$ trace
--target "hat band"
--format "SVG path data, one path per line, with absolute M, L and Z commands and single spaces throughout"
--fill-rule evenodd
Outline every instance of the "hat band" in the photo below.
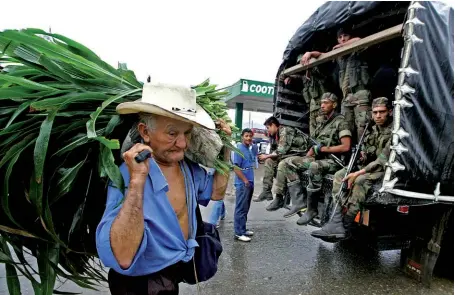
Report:
M 172 107 L 172 111 L 183 113 L 190 113 L 192 115 L 197 113 L 196 109 L 190 108 L 184 108 Z

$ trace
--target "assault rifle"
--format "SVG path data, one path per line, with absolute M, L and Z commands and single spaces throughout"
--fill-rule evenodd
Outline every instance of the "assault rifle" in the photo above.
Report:
M 344 175 L 343 179 L 349 175 L 354 167 L 355 163 L 356 164 L 359 153 L 360 153 L 361 147 L 365 138 L 366 131 L 367 131 L 369 126 L 369 122 L 368 122 L 361 137 L 359 141 L 352 149 L 351 157 L 348 165 L 346 168 L 346 172 Z M 348 187 L 348 183 L 347 180 L 342 182 L 340 189 L 335 198 L 335 205 L 332 211 L 332 214 L 329 221 L 332 220 L 333 217 L 340 202 L 342 197 L 348 190 L 347 185 Z

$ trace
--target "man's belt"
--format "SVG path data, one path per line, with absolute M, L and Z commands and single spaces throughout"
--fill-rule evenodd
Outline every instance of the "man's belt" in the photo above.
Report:
M 254 167 L 250 166 L 252 167 L 241 168 L 240 170 L 242 171 L 254 169 Z
M 291 151 L 290 153 L 280 156 L 281 159 L 290 158 L 288 157 L 297 156 L 304 156 L 306 155 L 306 151 Z

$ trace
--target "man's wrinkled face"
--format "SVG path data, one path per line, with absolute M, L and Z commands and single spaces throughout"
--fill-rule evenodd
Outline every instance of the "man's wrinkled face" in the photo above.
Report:
M 336 103 L 331 101 L 332 100 L 325 99 L 323 100 L 321 100 L 321 110 L 324 115 L 330 115 L 336 107 Z
M 155 116 L 155 126 L 146 126 L 142 122 L 138 126 L 145 144 L 148 144 L 153 150 L 153 155 L 156 160 L 163 163 L 174 163 L 183 160 L 185 151 L 188 147 L 191 136 L 192 128 L 193 128 L 192 124 L 162 116 Z
M 389 110 L 386 106 L 377 106 L 373 108 L 372 113 L 372 117 L 376 125 L 381 126 L 382 126 L 386 123 L 388 118 L 391 114 L 391 111 L 393 110 Z
M 337 38 L 339 44 L 343 44 L 347 42 L 347 41 L 351 39 L 351 36 L 348 34 L 340 34 Z
M 277 134 L 278 128 L 275 124 L 269 124 L 271 125 L 266 125 L 267 130 L 271 136 L 275 136 Z
M 249 132 L 245 132 L 242 137 L 242 140 L 243 144 L 248 146 L 252 144 L 253 137 L 253 133 Z

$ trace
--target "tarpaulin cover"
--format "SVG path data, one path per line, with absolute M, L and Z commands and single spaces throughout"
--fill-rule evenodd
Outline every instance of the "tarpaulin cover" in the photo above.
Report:
M 286 101 L 297 100 L 282 92 L 282 83 L 280 74 L 284 69 L 294 66 L 297 62 L 298 55 L 315 50 L 322 52 L 329 52 L 337 42 L 336 32 L 341 26 L 351 29 L 356 37 L 364 37 L 403 23 L 410 2 L 402 2 L 396 1 L 392 2 L 344 1 L 327 2 L 316 10 L 297 30 L 285 50 L 282 62 L 278 70 L 275 82 L 274 101 L 274 113 L 282 120 L 296 120 L 280 112 L 280 108 L 288 109 L 302 113 L 298 121 L 302 126 L 302 131 L 309 132 L 304 126 L 308 126 L 309 116 L 305 115 L 309 111 L 307 106 L 298 107 L 291 104 L 287 105 Z M 383 63 L 395 64 L 397 69 L 399 62 L 392 60 L 384 61 L 381 54 L 382 50 L 391 50 L 396 53 L 394 58 L 399 58 L 399 51 L 402 47 L 402 40 L 398 40 L 397 44 L 393 45 L 389 42 L 384 48 L 370 48 L 371 53 L 368 60 L 370 75 L 374 76 L 376 71 L 383 61 L 382 73 L 387 72 L 388 65 Z M 327 90 L 341 96 L 338 84 L 338 72 L 336 63 L 328 63 L 318 66 L 318 70 L 327 77 Z M 371 86 L 373 90 L 378 89 L 377 94 L 384 88 L 393 90 L 394 86 L 390 87 L 382 87 L 387 86 L 391 79 L 374 79 Z M 301 92 L 303 85 L 295 81 L 285 87 L 297 93 Z M 388 73 L 389 76 L 397 75 L 394 73 Z
M 394 187 L 411 191 L 433 194 L 437 183 L 440 183 L 441 195 L 453 196 L 454 181 L 453 144 L 453 106 L 454 100 L 453 77 L 453 9 L 440 2 L 422 1 L 418 3 L 427 9 L 416 9 L 416 17 L 426 25 L 415 26 L 415 35 L 424 41 L 420 43 L 415 43 L 412 49 L 410 60 L 411 68 L 419 72 L 419 75 L 411 75 L 406 78 L 406 83 L 417 90 L 412 94 L 408 94 L 405 98 L 415 106 L 401 110 L 400 126 L 411 135 L 399 141 L 410 151 L 397 156 L 397 160 L 406 167 L 404 171 L 398 171 L 396 175 L 400 181 Z M 285 69 L 295 65 L 298 54 L 313 50 L 323 50 L 325 45 L 328 52 L 336 41 L 336 29 L 347 24 L 365 28 L 363 36 L 374 33 L 404 22 L 410 2 L 339 2 L 326 2 L 299 28 L 291 39 L 284 53 L 282 63 L 278 70 L 275 87 L 279 86 L 279 75 Z M 274 100 L 276 103 L 278 92 L 276 88 Z
M 279 70 L 279 73 L 284 69 L 294 65 L 298 54 L 311 50 L 318 38 L 326 37 L 326 33 L 332 34 L 332 40 L 335 41 L 335 33 L 332 29 L 337 28 L 341 25 L 375 21 L 382 22 L 383 19 L 403 19 L 399 11 L 405 11 L 411 2 L 403 1 L 386 2 L 384 1 L 329 1 L 320 7 L 307 19 L 303 25 L 299 27 L 286 48 L 283 56 L 283 60 Z M 328 38 L 324 38 L 323 42 L 327 43 Z M 382 29 L 375 26 L 377 31 Z M 330 43 L 330 48 L 335 44 Z
M 406 190 L 432 194 L 438 182 L 441 186 L 441 195 L 453 196 L 454 182 L 454 78 L 454 37 L 453 8 L 440 2 L 423 1 L 418 3 L 426 9 L 415 9 L 415 17 L 423 23 L 423 25 L 414 25 L 414 35 L 424 42 L 414 42 L 410 56 L 409 66 L 419 73 L 406 76 L 405 83 L 415 89 L 415 93 L 403 96 L 407 101 L 412 103 L 413 107 L 401 108 L 400 126 L 411 135 L 399 141 L 410 151 L 397 156 L 397 161 L 405 166 L 405 170 L 396 172 L 399 181 L 394 187 Z

